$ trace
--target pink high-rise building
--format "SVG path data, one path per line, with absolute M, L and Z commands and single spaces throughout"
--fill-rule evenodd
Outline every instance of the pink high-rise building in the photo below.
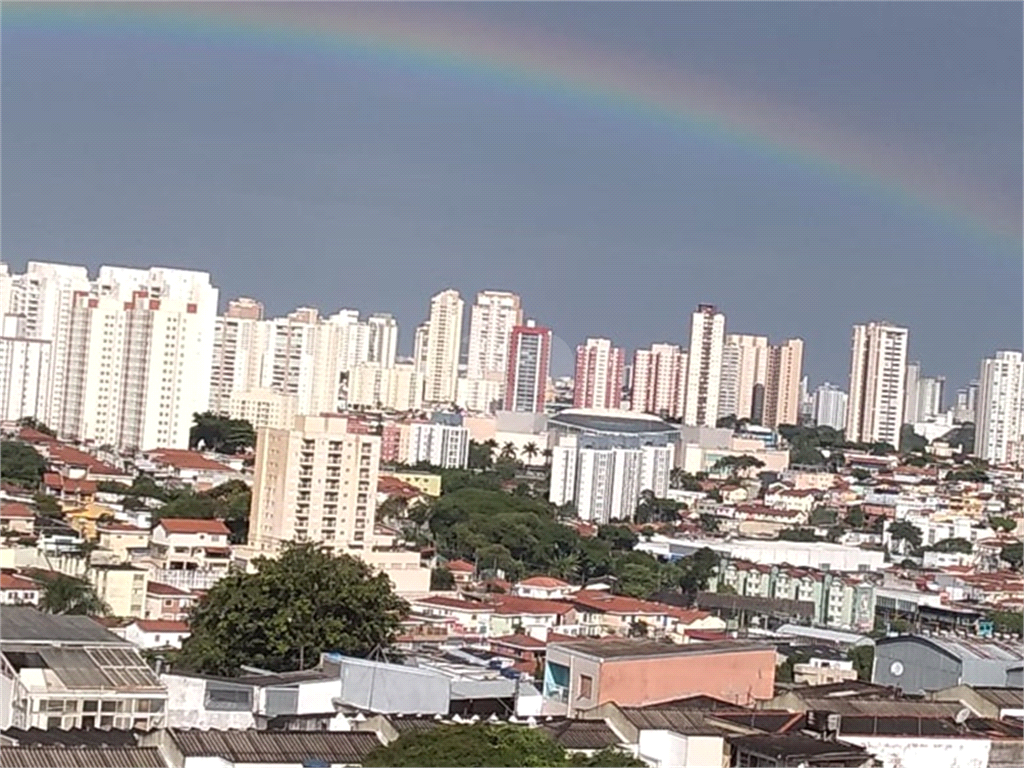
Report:
M 588 338 L 585 344 L 577 347 L 575 373 L 574 408 L 593 408 L 618 409 L 621 403 L 624 369 L 624 349 L 613 346 L 611 340 L 600 338 Z

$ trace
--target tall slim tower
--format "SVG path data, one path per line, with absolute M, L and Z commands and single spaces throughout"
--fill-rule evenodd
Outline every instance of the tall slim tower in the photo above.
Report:
M 781 424 L 798 425 L 800 421 L 801 390 L 803 343 L 802 339 L 790 339 L 780 345 L 769 347 L 767 379 L 765 387 L 765 401 L 763 425 L 774 429 Z
M 510 353 L 505 391 L 504 406 L 506 411 L 534 412 L 542 413 L 544 409 L 547 379 L 550 366 L 551 342 L 552 335 L 550 330 L 536 325 L 534 321 L 528 320 L 525 326 L 518 326 L 513 329 L 510 342 Z
M 634 359 L 631 393 L 631 407 L 633 411 L 644 412 L 672 418 L 681 418 L 683 414 L 688 355 L 676 345 L 668 344 L 653 344 L 649 350 L 637 350 Z
M 735 415 L 739 419 L 752 419 L 755 412 L 755 397 L 759 385 L 762 389 L 767 385 L 769 353 L 769 339 L 764 336 L 733 334 L 726 334 L 723 348 L 722 367 L 719 401 L 719 416 Z
M 853 331 L 851 368 L 846 425 L 846 437 L 848 441 L 870 443 L 882 441 L 898 448 L 905 403 L 908 342 L 908 329 L 884 322 L 872 322 L 865 325 L 855 325 Z
M 620 405 L 624 370 L 624 349 L 613 346 L 610 340 L 602 338 L 588 338 L 585 344 L 577 347 L 575 374 L 574 408 L 619 409 Z
M 907 363 L 905 382 L 905 387 L 906 391 L 904 407 L 904 415 L 903 419 L 905 423 L 914 423 L 919 421 L 919 383 L 921 371 L 921 364 L 917 361 Z
M 385 313 L 378 313 L 370 316 L 367 321 L 368 329 L 368 358 L 367 362 L 376 364 L 383 368 L 392 368 L 395 364 L 397 355 L 398 327 L 397 322 L 392 315 Z
M 693 426 L 699 425 L 714 426 L 719 416 L 719 402 L 725 329 L 725 316 L 712 305 L 699 305 L 692 317 L 684 419 L 684 423 Z
M 447 404 L 455 401 L 457 392 L 458 366 L 461 344 L 464 303 L 456 290 L 446 290 L 432 297 L 426 342 L 424 402 L 435 404 Z
M 996 463 L 1021 462 L 1024 458 L 1022 439 L 1024 432 L 1024 357 L 1020 351 L 998 351 L 993 358 L 983 360 L 981 364 L 979 393 L 977 399 L 976 417 L 975 456 Z
M 476 303 L 471 307 L 467 367 L 467 379 L 481 379 L 496 377 L 503 382 L 507 371 L 510 345 L 513 329 L 522 325 L 523 316 L 520 297 L 513 293 L 498 291 L 484 291 L 477 294 Z

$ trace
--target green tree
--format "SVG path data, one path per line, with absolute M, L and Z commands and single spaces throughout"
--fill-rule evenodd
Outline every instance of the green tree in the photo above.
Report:
M 1024 546 L 1021 542 L 1017 542 L 1001 548 L 999 556 L 1001 560 L 1008 563 L 1015 570 L 1021 570 L 1024 559 Z
M 866 482 L 872 478 L 872 474 L 870 471 L 860 468 L 855 468 L 851 470 L 851 474 L 854 479 L 860 482 Z
M 644 764 L 623 753 L 612 750 L 603 750 L 591 756 L 567 756 L 565 751 L 544 729 L 505 724 L 482 724 L 478 725 L 441 725 L 427 731 L 409 732 L 390 744 L 378 749 L 362 760 L 364 766 L 387 766 L 394 768 L 409 766 L 428 768 L 439 766 L 458 768 L 465 766 L 489 766 L 501 768 L 516 768 L 522 766 L 547 766 L 554 768 L 565 766 L 639 766 Z
M 39 609 L 47 613 L 69 615 L 108 615 L 109 609 L 105 603 L 98 597 L 92 585 L 88 581 L 63 574 L 54 574 L 34 571 L 32 576 L 42 583 L 43 589 L 39 604 Z
M 0 479 L 23 488 L 32 489 L 38 488 L 47 469 L 46 461 L 31 445 L 13 440 L 3 440 L 0 445 Z
M 993 623 L 993 627 L 995 631 L 1003 634 L 1008 634 L 1015 635 L 1019 637 L 1024 633 L 1024 616 L 1021 612 L 1011 611 L 994 611 L 987 616 Z
M 530 462 L 540 453 L 540 450 L 536 443 L 530 442 L 523 447 L 522 451 L 525 456 L 527 456 Z
M 905 424 L 901 427 L 899 439 L 899 451 L 902 453 L 909 453 L 922 452 L 926 450 L 928 443 L 927 439 L 915 432 L 912 424 Z
M 699 523 L 703 531 L 707 533 L 715 532 L 719 531 L 719 521 L 716 516 L 708 513 L 701 513 L 699 519 Z
M 904 541 L 914 550 L 919 549 L 922 542 L 922 535 L 920 529 L 906 521 L 895 521 L 889 527 L 889 532 L 893 541 Z
M 871 682 L 873 673 L 874 651 L 874 647 L 869 645 L 852 647 L 848 652 L 847 657 L 853 664 L 854 668 L 857 672 L 858 680 L 866 682 Z
M 989 526 L 994 530 L 998 532 L 1010 532 L 1016 529 L 1016 521 L 1011 518 L 999 516 L 993 516 L 989 518 Z
M 251 423 L 243 419 L 232 419 L 209 412 L 193 414 L 193 423 L 189 435 L 189 448 L 196 449 L 201 444 L 208 450 L 229 454 L 236 454 L 255 447 L 256 435 Z
M 42 493 L 38 493 L 33 496 L 33 504 L 40 515 L 49 518 L 63 518 L 63 509 L 61 505 L 55 497 Z
M 806 528 L 788 528 L 780 531 L 778 535 L 779 540 L 803 542 L 813 542 L 819 540 L 812 529 Z
M 931 551 L 943 553 L 958 553 L 969 554 L 973 551 L 973 546 L 969 540 L 958 538 L 946 538 L 927 548 Z
M 248 525 L 251 502 L 251 490 L 242 480 L 233 480 L 203 492 L 195 493 L 189 491 L 174 498 L 154 513 L 154 523 L 165 518 L 222 519 L 231 531 L 231 542 L 237 544 L 244 543 L 248 536 Z
M 845 519 L 846 523 L 855 529 L 862 529 L 864 526 L 866 521 L 866 517 L 861 506 L 853 506 L 848 509 Z
M 449 569 L 443 566 L 434 568 L 431 572 L 430 587 L 430 591 L 450 591 L 455 589 L 455 580 L 453 575 Z
M 630 551 L 635 547 L 639 540 L 636 534 L 626 526 L 622 525 L 604 525 L 599 527 L 598 532 L 598 538 L 608 542 L 613 550 L 624 551 Z
M 969 464 L 960 469 L 954 470 L 948 473 L 945 479 L 950 482 L 958 482 L 984 483 L 989 481 L 989 477 L 984 468 L 975 464 Z
M 345 555 L 334 557 L 314 544 L 288 544 L 277 559 L 257 559 L 255 574 L 233 572 L 214 585 L 194 608 L 191 620 L 192 635 L 185 641 L 177 660 L 183 667 L 207 674 L 235 675 L 244 664 L 276 671 L 301 670 L 318 662 L 321 652 L 332 651 L 354 656 L 365 656 L 376 649 L 391 645 L 408 605 L 394 594 L 387 575 L 376 574 L 362 561 Z

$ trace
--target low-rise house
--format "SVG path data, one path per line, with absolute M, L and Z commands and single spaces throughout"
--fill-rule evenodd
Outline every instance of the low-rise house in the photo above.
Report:
M 0 574 L 0 605 L 38 605 L 41 596 L 42 590 L 39 584 L 33 580 L 13 573 L 4 572 Z
M 164 726 L 167 690 L 131 644 L 111 633 L 88 617 L 44 614 L 34 608 L 8 606 L 3 609 L 3 632 L 0 636 L 0 728 L 114 728 L 147 730 Z
M 45 493 L 56 498 L 65 503 L 80 505 L 92 502 L 97 490 L 97 481 L 80 478 L 73 478 L 54 472 L 45 472 L 43 478 L 42 488 Z
M 448 570 L 452 575 L 457 588 L 466 587 L 473 583 L 476 569 L 473 564 L 463 560 L 455 560 L 445 563 L 442 567 Z
M 151 581 L 147 584 L 145 606 L 145 618 L 155 620 L 184 621 L 189 617 L 192 608 L 196 603 L 198 599 L 195 593 L 171 585 L 158 582 Z
M 132 555 L 145 553 L 149 548 L 151 533 L 149 529 L 139 528 L 129 524 L 111 520 L 97 521 L 95 528 L 98 542 L 101 548 L 111 551 L 122 560 L 126 561 L 130 559 Z
M 664 604 L 598 591 L 583 590 L 573 595 L 569 600 L 575 608 L 581 634 L 592 636 L 610 635 L 625 636 L 641 631 L 652 636 L 663 635 L 674 630 L 673 607 Z
M 230 531 L 222 521 L 207 519 L 164 518 L 153 528 L 150 550 L 160 568 L 168 571 L 183 570 L 197 570 L 226 572 L 230 564 Z
M 545 639 L 550 631 L 557 631 L 566 634 L 577 634 L 577 613 L 572 602 L 534 598 L 522 597 L 514 595 L 493 595 L 489 603 L 495 607 L 489 618 L 488 632 L 492 636 L 502 636 L 519 632 L 538 639 Z
M 579 589 L 562 580 L 547 576 L 537 576 L 526 579 L 515 584 L 512 590 L 513 595 L 522 597 L 555 600 L 565 599 Z
M 765 505 L 771 508 L 804 513 L 808 514 L 814 509 L 818 502 L 819 492 L 813 489 L 792 489 L 787 487 L 774 490 L 765 494 L 764 501 Z
M 188 624 L 181 621 L 137 619 L 124 627 L 120 634 L 127 640 L 137 647 L 144 650 L 169 648 L 180 649 L 184 640 L 190 636 L 190 630 Z
M 78 555 L 82 550 L 84 540 L 80 533 L 61 520 L 50 518 L 37 517 L 35 523 L 36 548 L 43 554 L 49 556 Z
M 429 596 L 410 600 L 410 607 L 413 615 L 451 621 L 455 630 L 462 633 L 487 636 L 489 620 L 495 609 L 494 605 L 441 596 Z
M 31 537 L 34 533 L 35 512 L 26 504 L 4 499 L 0 505 L 0 536 L 20 536 Z
M 157 475 L 174 481 L 179 484 L 191 487 L 197 491 L 208 490 L 231 480 L 241 479 L 241 474 L 222 462 L 209 458 L 200 452 L 187 450 L 167 448 L 147 451 L 144 458 L 152 464 Z
M 613 701 L 624 707 L 673 700 L 688 695 L 703 694 L 737 704 L 750 704 L 773 697 L 776 657 L 775 647 L 740 641 L 679 644 L 632 639 L 590 640 L 549 643 L 545 661 L 543 688 L 544 714 L 573 716 L 579 712 Z

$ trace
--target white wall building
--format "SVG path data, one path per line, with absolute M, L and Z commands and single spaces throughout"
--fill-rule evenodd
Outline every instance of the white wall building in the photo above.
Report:
M 208 408 L 217 292 L 206 273 L 154 267 L 147 270 L 103 266 L 88 292 L 77 293 L 73 298 L 68 331 L 68 358 L 63 370 L 64 406 L 61 420 L 50 424 L 65 438 L 91 441 L 123 449 L 138 450 L 160 447 L 186 448 L 193 415 Z
M 477 412 L 489 412 L 503 400 L 513 329 L 522 324 L 523 316 L 520 297 L 513 293 L 498 291 L 484 291 L 477 294 L 476 301 L 470 312 L 469 340 L 465 383 L 460 382 L 459 404 Z
M 348 373 L 348 391 L 347 402 L 349 407 L 380 408 L 388 410 L 401 411 L 419 410 L 422 406 L 423 379 L 413 363 L 404 362 L 385 367 L 377 363 L 369 363 L 356 366 Z
M 287 428 L 293 423 L 297 410 L 297 395 L 283 393 L 269 388 L 260 388 L 232 393 L 227 404 L 227 414 L 229 418 L 246 420 L 256 429 L 263 427 L 274 428 Z
M 725 328 L 725 316 L 712 305 L 699 305 L 692 317 L 684 417 L 683 422 L 688 425 L 702 425 L 714 427 L 720 414 L 719 408 Z
M 436 404 L 449 404 L 455 401 L 457 393 L 458 368 L 461 346 L 464 303 L 456 290 L 446 290 L 436 295 L 431 299 L 429 319 L 421 341 L 418 333 L 417 339 L 421 342 L 424 371 L 424 402 Z
M 974 453 L 980 458 L 997 463 L 1020 462 L 1024 457 L 1022 438 L 1024 431 L 1024 357 L 1019 351 L 998 351 L 994 358 L 982 360 L 979 392 L 977 400 L 977 416 L 975 446 Z
M 815 423 L 820 426 L 827 426 L 840 431 L 845 429 L 848 395 L 837 386 L 825 382 L 814 391 L 814 413 Z
M 882 322 L 873 322 L 866 325 L 854 325 L 851 366 L 846 426 L 847 441 L 868 443 L 883 442 L 898 448 L 906 395 L 905 386 L 907 367 L 908 329 Z
M 432 423 L 413 423 L 410 428 L 408 461 L 413 464 L 424 461 L 434 466 L 446 468 L 465 468 L 468 463 L 469 439 L 469 430 L 460 424 Z
M 734 415 L 738 418 L 753 419 L 756 412 L 763 410 L 763 405 L 757 408 L 759 400 L 763 401 L 765 387 L 767 383 L 769 343 L 766 336 L 727 334 L 723 346 L 721 382 L 719 400 L 719 412 L 721 416 Z
M 26 335 L 24 317 L 19 315 L 4 315 L 0 328 L 0 421 L 16 421 L 29 416 L 47 424 L 50 418 L 50 384 L 52 340 L 32 338 Z

